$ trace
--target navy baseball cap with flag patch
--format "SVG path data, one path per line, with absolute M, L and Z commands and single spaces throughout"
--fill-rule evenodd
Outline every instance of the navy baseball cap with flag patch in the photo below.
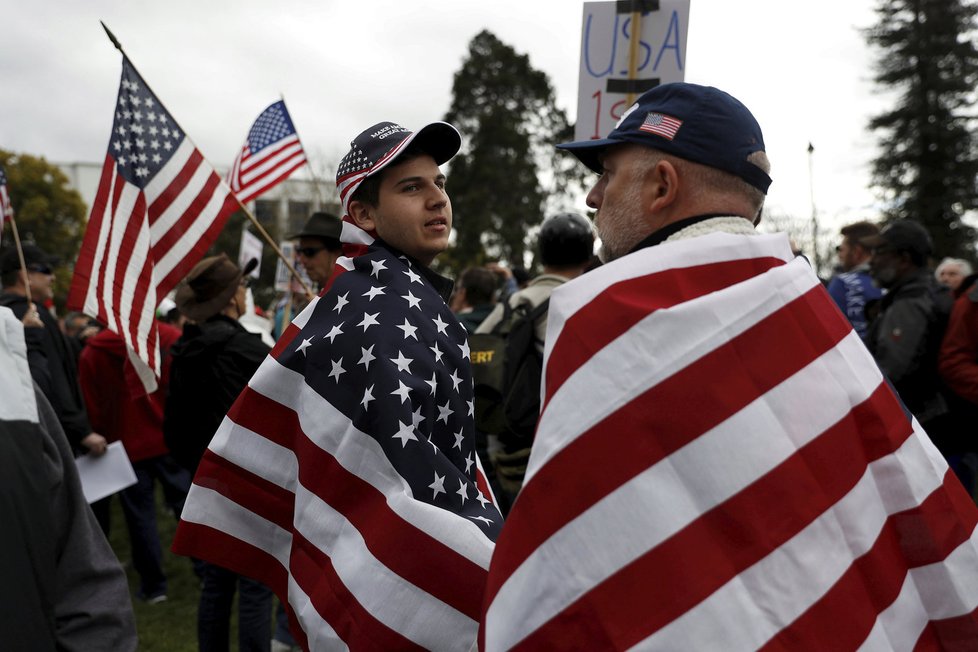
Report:
M 609 146 L 627 143 L 644 145 L 677 157 L 734 174 L 766 194 L 771 182 L 770 177 L 761 168 L 746 159 L 755 152 L 765 151 L 761 129 L 751 112 L 739 101 L 727 93 L 716 88 L 687 83 L 671 83 L 658 86 L 644 93 L 624 114 L 616 126 L 606 138 L 567 143 L 556 146 L 572 153 L 593 171 L 601 172 L 600 155 Z
M 345 215 L 348 211 L 350 199 L 361 183 L 367 178 L 379 172 L 392 163 L 413 143 L 430 155 L 438 166 L 451 159 L 459 150 L 461 145 L 461 136 L 454 126 L 444 122 L 433 122 L 413 132 L 393 122 L 381 122 L 361 132 L 351 143 L 350 150 L 341 161 L 336 174 L 336 182 Z

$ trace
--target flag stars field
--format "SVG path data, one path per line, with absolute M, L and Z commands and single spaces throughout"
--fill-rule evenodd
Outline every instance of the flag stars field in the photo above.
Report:
M 373 325 L 378 325 L 377 317 L 378 317 L 380 313 L 376 313 L 370 314 L 364 312 L 364 316 L 362 321 L 357 325 L 363 327 L 363 331 L 366 332 L 369 327 Z
M 372 392 L 373 392 L 375 385 L 371 385 L 369 388 L 365 389 L 363 397 L 361 400 L 360 404 L 365 410 L 368 409 L 369 403 L 375 399 Z
M 398 430 L 393 436 L 394 439 L 400 439 L 402 447 L 406 447 L 407 441 L 419 441 L 415 433 L 414 425 L 399 422 L 400 426 Z
M 447 493 L 444 487 L 445 480 L 445 476 L 441 476 L 436 471 L 434 480 L 429 486 L 433 491 L 433 500 L 436 499 L 439 493 Z
M 382 260 L 373 260 L 369 262 L 372 266 L 371 275 L 379 280 L 379 275 L 380 271 L 386 270 L 386 263 Z
M 403 324 L 396 326 L 403 331 L 404 335 L 404 339 L 413 338 L 411 339 L 417 340 L 418 339 L 416 335 L 417 328 L 410 323 L 406 317 Z
M 329 339 L 331 344 L 332 344 L 337 336 L 343 334 L 342 327 L 343 323 L 341 323 L 333 326 L 327 335 L 323 335 L 324 339 Z
M 384 294 L 384 287 L 371 286 L 369 290 L 361 295 L 367 298 L 369 302 L 377 296 Z
M 404 356 L 402 351 L 399 350 L 397 358 L 391 360 L 397 367 L 399 372 L 406 372 L 410 374 L 410 365 L 413 361 L 413 358 L 408 358 Z
M 412 292 L 408 291 L 407 295 L 402 295 L 402 298 L 406 300 L 411 308 L 417 308 L 418 310 L 422 310 L 420 303 L 420 299 L 414 296 Z
M 345 373 L 345 369 L 342 366 L 342 357 L 338 360 L 331 360 L 332 368 L 329 377 L 334 378 L 337 383 L 339 383 L 339 379 L 342 374 Z
M 305 357 L 306 353 L 306 349 L 311 346 L 312 340 L 311 336 L 310 338 L 304 339 L 300 345 L 295 349 L 295 352 L 301 352 Z
M 391 392 L 391 395 L 395 395 L 400 397 L 402 404 L 409 399 L 410 388 L 401 381 L 399 380 L 397 389 Z
M 373 354 L 373 350 L 376 344 L 371 344 L 370 348 L 365 348 L 361 347 L 361 358 L 358 363 L 364 365 L 366 370 L 369 370 L 369 364 L 377 358 Z

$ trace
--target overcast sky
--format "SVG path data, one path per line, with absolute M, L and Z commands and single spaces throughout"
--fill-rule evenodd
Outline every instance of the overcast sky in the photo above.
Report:
M 143 77 L 207 158 L 217 167 L 228 167 L 259 111 L 283 94 L 307 151 L 322 161 L 338 161 L 357 132 L 380 120 L 392 120 L 412 129 L 442 117 L 450 105 L 453 74 L 460 66 L 470 40 L 484 27 L 521 53 L 528 53 L 532 65 L 548 74 L 570 119 L 576 118 L 583 3 L 570 0 L 416 0 L 338 0 L 260 2 L 252 0 L 173 0 L 159 3 L 55 0 L 7 3 L 0 47 L 0 148 L 39 155 L 56 162 L 101 161 L 105 156 L 121 67 L 120 56 L 103 32 L 99 19 L 110 27 Z M 718 86 L 742 100 L 759 119 L 773 166 L 769 210 L 811 216 L 808 143 L 814 143 L 813 173 L 816 207 L 826 229 L 864 217 L 877 218 L 868 184 L 868 162 L 875 152 L 875 139 L 866 130 L 867 119 L 885 105 L 871 84 L 871 55 L 859 30 L 875 22 L 871 0 L 827 0 L 803 3 L 772 0 L 691 0 L 685 81 Z

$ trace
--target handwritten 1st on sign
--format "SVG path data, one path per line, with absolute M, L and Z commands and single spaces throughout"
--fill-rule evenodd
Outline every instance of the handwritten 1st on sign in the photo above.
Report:
M 629 93 L 634 97 L 659 84 L 683 81 L 685 64 L 690 0 L 640 0 L 636 2 L 628 0 L 620 2 L 584 2 L 578 106 L 575 140 L 595 139 L 607 136 L 627 108 Z M 640 30 L 633 30 L 632 10 L 641 7 Z M 634 33 L 639 41 L 634 47 L 631 42 Z M 630 68 L 634 68 L 634 77 L 630 77 Z

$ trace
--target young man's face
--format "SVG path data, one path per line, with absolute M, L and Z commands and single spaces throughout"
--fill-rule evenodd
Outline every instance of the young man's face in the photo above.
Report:
M 357 200 L 351 203 L 350 214 L 362 228 L 375 231 L 381 239 L 427 266 L 431 264 L 435 257 L 447 248 L 452 225 L 452 212 L 450 200 L 445 190 L 446 179 L 431 156 L 422 155 L 384 169 L 376 207 Z
M 869 257 L 869 253 L 863 246 L 853 242 L 848 238 L 844 238 L 842 242 L 837 249 L 839 261 L 844 271 L 852 270 Z

